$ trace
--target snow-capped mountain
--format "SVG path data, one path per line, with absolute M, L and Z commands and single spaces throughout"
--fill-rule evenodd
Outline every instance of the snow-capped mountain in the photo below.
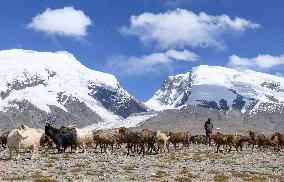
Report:
M 89 69 L 76 60 L 72 54 L 65 52 L 40 52 L 25 50 L 15 49 L 13 50 L 6 50 L 0 51 L 0 115 L 1 127 L 7 127 L 2 124 L 7 122 L 9 126 L 21 122 L 31 122 L 36 124 L 49 117 L 56 116 L 58 121 L 67 122 L 78 122 L 75 124 L 82 125 L 91 124 L 103 121 L 113 121 L 128 117 L 132 114 L 148 111 L 144 104 L 138 101 L 125 90 L 121 86 L 115 77 L 112 75 Z
M 284 78 L 249 70 L 245 71 L 240 71 L 233 69 L 217 66 L 209 66 L 203 65 L 194 68 L 189 72 L 185 74 L 181 74 L 174 76 L 169 76 L 164 82 L 161 88 L 156 92 L 154 96 L 145 103 L 149 108 L 160 111 L 160 110 L 180 108 L 187 105 L 197 105 L 209 108 L 216 108 L 224 110 L 233 109 L 237 109 L 243 112 L 249 111 L 250 112 L 256 112 L 260 110 L 270 111 L 277 110 L 281 107 L 282 108 L 284 101 Z

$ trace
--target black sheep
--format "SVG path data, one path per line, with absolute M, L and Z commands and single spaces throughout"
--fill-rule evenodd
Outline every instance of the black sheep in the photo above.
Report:
M 67 147 L 70 146 L 71 148 L 71 153 L 72 151 L 72 146 L 76 146 L 76 142 L 77 134 L 76 130 L 73 128 L 62 127 L 59 129 L 55 128 L 50 125 L 50 123 L 47 123 L 45 127 L 45 134 L 51 138 L 56 145 L 59 153 L 64 153 Z

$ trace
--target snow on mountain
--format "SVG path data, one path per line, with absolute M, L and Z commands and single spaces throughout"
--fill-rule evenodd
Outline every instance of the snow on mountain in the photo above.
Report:
M 109 121 L 105 122 L 100 122 L 89 126 L 87 126 L 93 130 L 103 129 L 104 130 L 115 128 L 124 127 L 131 128 L 129 127 L 134 127 L 138 126 L 145 121 L 150 118 L 157 116 L 158 113 L 156 112 L 144 112 L 146 113 L 142 113 L 134 114 L 126 118 L 118 120 Z
M 190 73 L 182 74 L 174 76 L 169 76 L 164 82 L 161 88 L 156 92 L 154 96 L 145 103 L 149 108 L 160 111 L 160 110 L 180 108 L 186 105 L 201 105 L 205 107 L 223 109 L 238 109 L 243 112 L 248 111 L 255 112 L 259 109 L 268 109 L 272 110 L 276 107 L 283 104 L 284 100 L 284 78 L 249 70 L 245 71 L 238 71 L 233 69 L 217 66 L 209 66 L 204 65 L 193 68 Z M 264 103 L 267 107 L 261 107 Z
M 54 107 L 58 108 L 67 113 L 72 111 L 73 114 L 87 112 L 91 114 L 88 109 L 100 116 L 103 121 L 109 121 L 122 119 L 136 113 L 148 111 L 144 104 L 139 102 L 125 90 L 121 87 L 116 78 L 112 75 L 89 69 L 76 60 L 74 56 L 67 52 L 41 52 L 26 50 L 15 49 L 13 50 L 6 50 L 0 51 L 0 114 L 9 112 L 10 109 L 25 110 L 25 105 L 19 103 L 27 102 L 47 115 L 51 113 Z

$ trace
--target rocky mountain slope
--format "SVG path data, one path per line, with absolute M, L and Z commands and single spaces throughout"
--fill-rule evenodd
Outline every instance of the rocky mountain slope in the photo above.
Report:
M 20 123 L 31 124 L 35 126 L 42 125 L 45 120 L 52 118 L 55 123 L 59 125 L 71 123 L 75 123 L 80 126 L 102 122 L 111 121 L 115 122 L 131 115 L 148 111 L 144 104 L 138 101 L 125 90 L 121 86 L 115 77 L 112 75 L 89 69 L 76 60 L 72 54 L 65 52 L 40 52 L 16 49 L 18 50 L 6 50 L 0 51 L 0 126 L 1 130 L 15 126 Z

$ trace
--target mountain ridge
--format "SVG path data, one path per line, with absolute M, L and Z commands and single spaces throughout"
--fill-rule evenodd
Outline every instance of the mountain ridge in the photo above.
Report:
M 41 52 L 29 50 L 14 49 L 0 51 L 0 118 L 2 127 L 9 127 L 23 122 L 27 123 L 31 122 L 32 118 L 40 122 L 49 118 L 55 115 L 59 115 L 58 120 L 59 124 L 75 123 L 79 125 L 95 124 L 99 122 L 120 120 L 134 114 L 147 111 L 148 109 L 145 105 L 137 100 L 124 89 L 113 75 L 89 69 L 83 65 L 71 54 L 67 52 Z M 15 117 L 18 113 L 22 116 Z M 4 122 L 1 118 L 8 120 Z M 21 117 L 25 120 L 21 122 Z
M 249 70 L 243 71 L 239 71 L 234 69 L 217 66 L 213 66 L 202 65 L 194 68 L 190 72 L 167 77 L 160 88 L 145 104 L 151 109 L 160 111 L 162 110 L 180 108 L 189 105 L 199 105 L 205 107 L 223 109 L 227 110 L 230 109 L 238 109 L 245 113 L 247 111 L 252 112 L 256 112 L 259 108 L 260 103 L 268 103 L 278 105 L 282 105 L 284 102 L 284 78 L 278 77 L 276 76 Z

